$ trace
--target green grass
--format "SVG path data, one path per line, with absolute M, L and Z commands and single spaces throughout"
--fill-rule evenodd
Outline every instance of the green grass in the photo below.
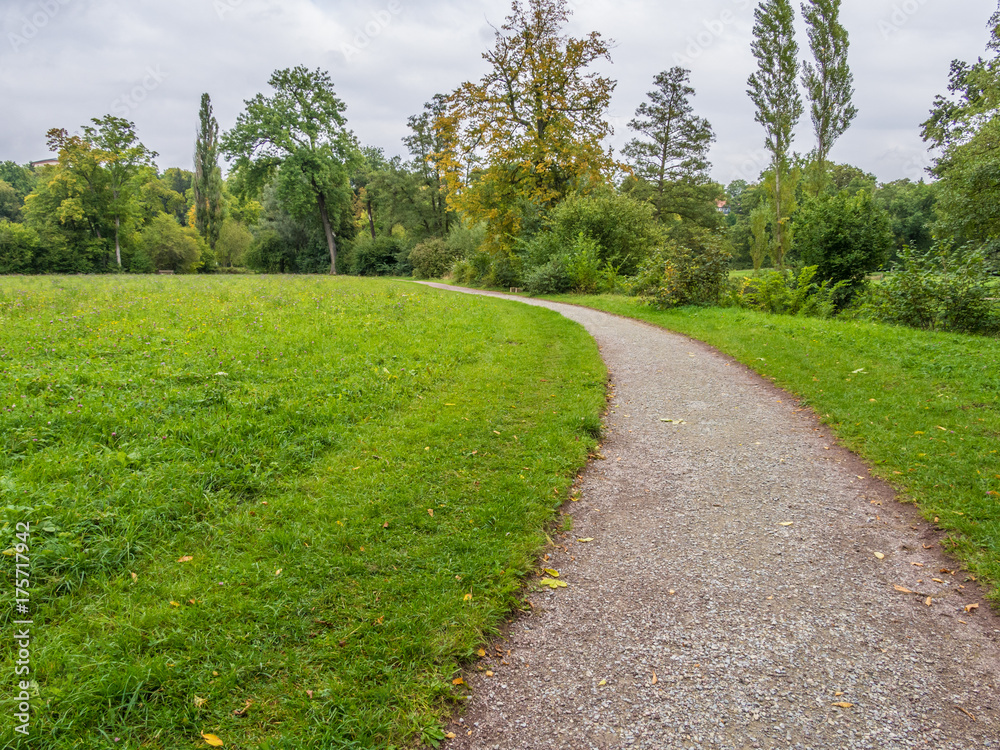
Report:
M 15 544 L 15 523 L 31 522 L 33 742 L 24 742 L 6 718 L 0 730 L 2 747 L 169 749 L 206 747 L 201 733 L 218 734 L 229 748 L 384 748 L 440 738 L 439 721 L 464 694 L 451 678 L 519 602 L 518 593 L 599 430 L 607 377 L 595 344 L 580 327 L 549 311 L 390 282 L 321 278 L 233 278 L 33 278 L 0 280 L 0 518 L 5 548 Z M 15 674 L 9 637 L 0 670 Z M 14 630 L 9 606 L 0 609 L 3 632 Z M 14 558 L 7 549 L 5 580 L 14 579 Z
M 949 533 L 944 545 L 992 590 L 991 599 L 1000 604 L 1000 343 L 997 339 L 920 331 L 869 323 L 776 316 L 735 309 L 699 308 L 659 311 L 620 296 L 563 296 L 553 298 L 651 322 L 711 344 L 800 397 L 836 432 L 843 444 L 869 462 L 875 474 L 885 479 L 918 505 L 924 516 Z

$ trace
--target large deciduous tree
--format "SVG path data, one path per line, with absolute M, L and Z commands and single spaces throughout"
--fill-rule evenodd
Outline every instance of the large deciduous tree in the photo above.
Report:
M 268 182 L 276 177 L 278 193 L 283 203 L 298 215 L 316 211 L 322 223 L 330 255 L 330 274 L 336 274 L 337 245 L 332 214 L 337 220 L 342 212 L 350 211 L 351 199 L 349 176 L 358 151 L 354 135 L 346 128 L 345 105 L 335 94 L 328 72 L 298 67 L 276 71 L 268 82 L 275 92 L 270 98 L 260 94 L 245 102 L 246 110 L 238 118 L 236 125 L 222 137 L 222 153 L 234 159 L 234 168 L 243 175 L 240 184 L 259 193 Z
M 115 256 L 118 267 L 122 268 L 121 237 L 130 230 L 141 215 L 143 186 L 155 172 L 154 160 L 157 154 L 149 150 L 138 139 L 132 122 L 109 115 L 92 121 L 92 125 L 83 127 L 83 136 L 71 136 L 63 129 L 49 130 L 48 137 L 49 148 L 59 153 L 59 167 L 49 180 L 48 192 L 58 204 L 55 208 L 57 221 L 62 225 L 86 226 L 91 234 L 100 240 L 105 232 L 114 236 Z
M 848 62 L 849 34 L 840 22 L 841 0 L 810 0 L 801 6 L 808 28 L 808 38 L 815 64 L 806 61 L 803 65 L 802 79 L 810 104 L 810 113 L 817 141 L 813 180 L 814 191 L 817 196 L 825 188 L 827 159 L 834 144 L 846 131 L 857 115 L 857 109 L 852 103 L 853 92 L 853 76 Z
M 103 118 L 92 120 L 93 125 L 83 127 L 84 139 L 92 144 L 107 174 L 107 185 L 111 198 L 108 205 L 109 216 L 114 224 L 115 250 L 117 265 L 121 267 L 121 237 L 123 224 L 132 222 L 141 208 L 139 203 L 140 193 L 144 181 L 141 177 L 149 175 L 149 169 L 155 170 L 154 160 L 157 154 L 149 150 L 138 140 L 134 124 L 124 119 L 108 115 Z
M 791 244 L 788 199 L 787 181 L 792 178 L 789 154 L 795 127 L 804 110 L 801 96 L 797 84 L 798 60 L 798 47 L 794 35 L 794 12 L 789 0 L 763 0 L 755 11 L 752 50 L 758 62 L 758 70 L 748 78 L 748 93 L 757 108 L 756 119 L 766 130 L 765 146 L 771 155 L 773 176 L 771 195 L 772 256 L 779 268 L 783 266 L 784 255 Z
M 218 163 L 219 145 L 219 127 L 213 112 L 210 95 L 205 92 L 201 98 L 201 106 L 199 114 L 199 128 L 195 150 L 195 174 L 194 179 L 195 227 L 214 250 L 219 237 L 223 221 L 223 184 L 221 170 Z
M 689 98 L 696 92 L 689 84 L 690 71 L 677 66 L 657 75 L 654 80 L 656 88 L 648 94 L 649 102 L 643 102 L 636 111 L 636 118 L 629 123 L 629 127 L 644 137 L 631 139 L 623 151 L 638 178 L 651 185 L 653 193 L 652 200 L 658 218 L 670 213 L 685 215 L 684 200 L 678 200 L 671 188 L 680 184 L 687 186 L 708 183 L 707 171 L 709 167 L 708 151 L 716 137 L 708 120 L 695 115 Z
M 931 171 L 938 179 L 938 210 L 941 216 L 940 229 L 943 234 L 951 234 L 960 242 L 984 247 L 996 260 L 1000 260 L 1000 150 L 996 147 L 1000 139 L 1000 11 L 990 19 L 992 37 L 989 45 L 994 57 L 971 64 L 956 60 L 951 65 L 949 96 L 937 96 L 929 118 L 923 125 L 923 139 L 940 152 Z
M 445 178 L 440 156 L 446 149 L 446 144 L 434 126 L 435 122 L 445 114 L 448 106 L 447 97 L 438 94 L 429 102 L 425 104 L 423 112 L 408 119 L 408 126 L 412 133 L 403 139 L 412 157 L 426 189 L 427 207 L 424 218 L 429 234 L 443 236 L 449 231 L 452 215 L 447 206 L 445 198 L 446 192 Z
M 606 180 L 614 161 L 601 142 L 612 130 L 604 118 L 616 82 L 591 70 L 593 63 L 611 57 L 608 43 L 596 31 L 582 38 L 569 38 L 562 33 L 571 13 L 567 0 L 514 0 L 511 13 L 496 33 L 495 49 L 482 55 L 491 68 L 481 81 L 465 83 L 448 97 L 448 110 L 437 119 L 436 130 L 447 146 L 438 154 L 448 182 L 450 203 L 468 220 L 486 222 L 489 244 L 496 250 L 510 249 L 527 215 L 545 213 L 573 191 L 584 191 Z M 477 157 L 484 162 L 470 177 Z

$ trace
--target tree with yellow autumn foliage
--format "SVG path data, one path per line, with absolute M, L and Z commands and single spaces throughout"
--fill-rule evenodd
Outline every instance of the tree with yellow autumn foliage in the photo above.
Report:
M 493 67 L 481 81 L 464 83 L 447 98 L 447 106 L 434 125 L 445 147 L 435 158 L 445 172 L 449 204 L 471 223 L 482 222 L 487 226 L 488 246 L 495 251 L 509 251 L 526 221 L 540 217 L 571 193 L 586 193 L 594 186 L 607 183 L 615 166 L 611 153 L 601 143 L 612 131 L 604 116 L 617 82 L 590 69 L 597 60 L 610 60 L 610 45 L 596 31 L 582 38 L 571 38 L 562 33 L 571 13 L 567 0 L 514 0 L 511 13 L 496 34 L 495 49 L 482 55 Z

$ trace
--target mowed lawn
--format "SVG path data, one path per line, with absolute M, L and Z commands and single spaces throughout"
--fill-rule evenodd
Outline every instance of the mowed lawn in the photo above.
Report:
M 30 743 L 14 732 L 9 714 L 0 731 L 1 747 L 159 749 L 208 747 L 205 735 L 215 735 L 230 749 L 386 748 L 442 739 L 439 721 L 466 692 L 452 680 L 517 604 L 523 574 L 531 571 L 574 478 L 596 443 L 607 378 L 594 341 L 580 327 L 549 311 L 393 282 L 338 278 L 198 277 L 0 278 L 0 493 L 6 590 L 12 601 L 17 523 L 30 523 L 32 716 Z M 15 652 L 7 637 L 2 668 L 11 697 Z M 0 607 L 4 633 L 14 630 L 11 606 Z
M 709 343 L 799 396 L 836 432 L 843 444 L 869 462 L 875 474 L 889 481 L 933 523 L 949 533 L 944 546 L 966 564 L 971 572 L 992 589 L 991 598 L 1000 603 L 1000 339 L 921 331 L 860 321 L 825 320 L 771 315 L 738 309 L 695 308 L 661 311 L 620 296 L 563 296 L 553 298 L 647 321 Z

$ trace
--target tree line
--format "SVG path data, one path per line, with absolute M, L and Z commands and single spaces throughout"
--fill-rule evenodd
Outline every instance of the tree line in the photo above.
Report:
M 758 65 L 747 83 L 771 162 L 757 180 L 718 184 L 711 180 L 708 153 L 716 137 L 710 122 L 696 114 L 689 71 L 679 66 L 660 73 L 629 124 L 632 138 L 618 155 L 605 145 L 612 131 L 606 115 L 617 82 L 595 71 L 595 63 L 611 59 L 611 46 L 598 31 L 574 39 L 565 30 L 572 10 L 567 0 L 517 0 L 486 54 L 487 75 L 436 96 L 407 121 L 406 158 L 362 145 L 348 126 L 345 109 L 327 72 L 299 67 L 275 71 L 265 92 L 247 101 L 233 128 L 221 133 L 208 94 L 202 96 L 193 170 L 157 170 L 154 153 L 139 141 L 133 123 L 110 115 L 93 121 L 76 136 L 58 128 L 47 135 L 59 163 L 35 171 L 7 162 L 0 165 L 0 272 L 237 272 L 453 275 L 461 281 L 544 291 L 621 291 L 654 296 L 662 305 L 718 299 L 729 267 L 816 266 L 821 279 L 844 283 L 842 307 L 862 288 L 866 275 L 912 248 L 924 253 L 944 242 L 996 252 L 996 202 L 977 200 L 985 183 L 996 185 L 990 148 L 996 104 L 996 61 L 953 64 L 950 96 L 938 99 L 923 136 L 944 155 L 934 164 L 935 183 L 900 181 L 883 185 L 860 169 L 830 161 L 831 150 L 857 117 L 848 33 L 840 21 L 841 0 L 809 0 L 801 4 L 811 58 L 801 60 L 791 0 L 762 0 L 755 13 L 752 50 Z M 808 110 L 816 145 L 805 155 L 792 151 L 795 126 Z M 225 177 L 219 165 L 224 157 L 232 166 Z M 995 17 L 993 51 L 1000 52 Z

